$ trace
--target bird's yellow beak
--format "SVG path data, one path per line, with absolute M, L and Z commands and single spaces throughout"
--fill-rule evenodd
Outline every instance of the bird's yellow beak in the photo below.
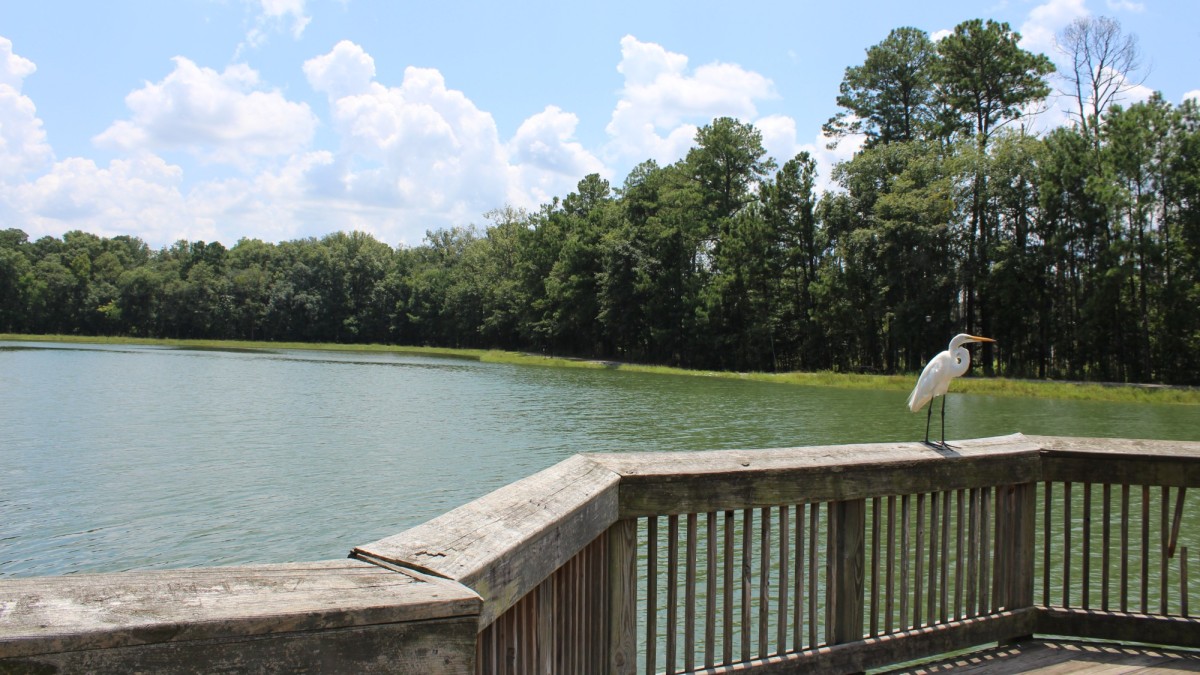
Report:
M 997 341 L 991 338 L 976 336 L 970 336 L 973 341 L 980 342 L 985 342 L 994 343 Z

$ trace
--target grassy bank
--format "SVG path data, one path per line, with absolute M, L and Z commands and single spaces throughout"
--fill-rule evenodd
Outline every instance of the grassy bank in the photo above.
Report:
M 437 348 L 370 344 L 352 344 L 155 339 L 115 337 L 0 335 L 2 341 L 37 341 L 89 344 L 129 344 L 198 349 L 251 350 L 273 350 L 294 349 L 408 354 L 426 356 L 462 358 L 492 363 L 579 368 L 606 368 L 651 374 L 738 379 L 797 385 L 880 390 L 909 391 L 915 382 L 916 375 L 882 375 L 824 372 L 747 373 L 689 370 L 677 368 L 565 358 L 495 350 Z M 997 396 L 1138 403 L 1143 402 L 1200 405 L 1200 389 L 1137 385 L 1119 385 L 997 378 L 967 377 L 955 382 L 952 388 L 955 392 Z

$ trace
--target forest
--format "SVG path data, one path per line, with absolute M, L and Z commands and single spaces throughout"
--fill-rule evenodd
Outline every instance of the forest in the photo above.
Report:
M 646 160 L 615 186 L 595 174 L 581 178 L 574 191 L 531 212 L 504 206 L 486 214 L 486 223 L 429 231 L 420 245 L 394 247 L 360 231 L 274 243 L 245 238 L 228 247 L 218 242 L 182 241 L 155 251 L 135 236 L 103 237 L 79 231 L 32 240 L 21 229 L 0 230 L 0 331 L 12 333 L 392 344 L 495 348 L 716 370 L 914 372 L 958 331 L 997 339 L 975 355 L 981 373 L 1016 377 L 1200 385 L 1200 109 L 1193 99 L 1174 106 L 1160 97 L 1118 106 L 1138 64 L 1136 40 L 1103 17 L 1079 19 L 1057 37 L 1074 70 L 1056 72 L 1048 57 L 1024 51 L 1008 24 L 972 19 L 938 41 L 916 28 L 898 28 L 867 51 L 863 64 L 847 67 L 826 132 L 841 143 L 865 137 L 861 149 L 834 169 L 832 188 L 817 195 L 816 161 L 806 152 L 780 162 L 768 156 L 753 124 L 722 117 L 699 129 L 685 158 L 664 167 Z M 1055 91 L 1075 102 L 1070 123 L 1037 133 L 1033 117 Z

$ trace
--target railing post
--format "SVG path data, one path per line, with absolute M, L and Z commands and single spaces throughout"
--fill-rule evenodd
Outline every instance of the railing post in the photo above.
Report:
M 827 602 L 830 608 L 828 640 L 832 645 L 862 640 L 864 627 L 863 611 L 864 606 L 865 528 L 866 499 L 844 501 L 831 502 L 829 506 L 829 525 L 833 549 L 828 552 L 829 569 L 827 585 Z
M 607 530 L 608 546 L 608 608 L 609 620 L 608 635 L 607 672 L 613 675 L 632 674 L 636 672 L 637 658 L 636 628 L 637 624 L 637 571 L 636 567 L 637 535 L 637 520 L 630 518 L 617 521 Z
M 994 554 L 993 607 L 1011 610 L 1032 607 L 1034 599 L 1034 563 L 1035 555 L 1036 485 L 1031 483 L 997 487 L 996 544 Z M 1013 639 L 1020 639 L 1026 636 L 1012 636 Z

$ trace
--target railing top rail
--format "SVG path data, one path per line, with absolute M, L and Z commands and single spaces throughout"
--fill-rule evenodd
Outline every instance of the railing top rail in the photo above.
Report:
M 418 574 L 400 574 L 358 561 L 344 559 L 331 561 L 7 579 L 0 581 L 0 659 L 47 653 L 119 648 L 154 643 L 248 638 L 291 632 L 349 629 L 392 623 L 475 616 L 482 602 L 476 594 L 459 584 Z
M 379 560 L 459 581 L 479 593 L 485 601 L 479 625 L 487 625 L 618 520 L 619 475 L 578 454 L 540 472 L 499 489 L 425 523 L 395 535 L 354 548 L 353 554 L 367 560 Z

